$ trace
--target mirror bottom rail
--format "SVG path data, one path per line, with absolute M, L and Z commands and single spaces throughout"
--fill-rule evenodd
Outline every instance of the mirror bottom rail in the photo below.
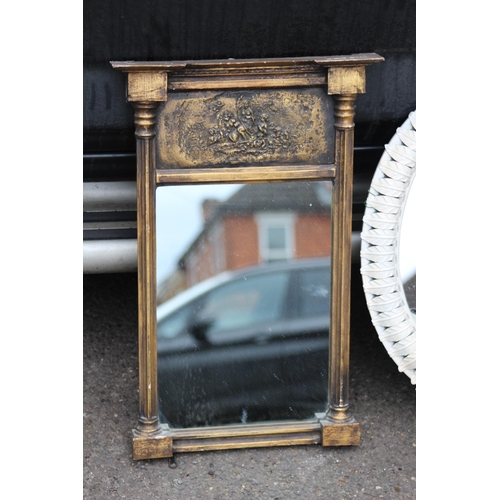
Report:
M 166 426 L 162 426 L 161 432 L 152 436 L 142 437 L 134 431 L 133 452 L 134 460 L 161 458 L 167 458 L 178 452 L 193 452 L 235 449 L 299 445 L 319 444 L 326 446 L 354 446 L 360 444 L 360 425 L 352 418 L 347 421 L 337 423 L 327 420 L 321 420 L 289 422 L 261 423 L 202 428 L 180 429 L 171 429 Z

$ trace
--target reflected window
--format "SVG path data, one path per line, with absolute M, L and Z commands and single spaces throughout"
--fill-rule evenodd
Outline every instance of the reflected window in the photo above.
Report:
M 269 250 L 286 250 L 286 231 L 284 226 L 275 226 L 273 227 L 268 227 L 267 230 L 268 246 Z
M 295 230 L 294 226 L 296 217 L 294 213 L 259 213 L 254 217 L 258 225 L 259 249 L 260 262 L 270 262 L 291 259 L 295 257 Z

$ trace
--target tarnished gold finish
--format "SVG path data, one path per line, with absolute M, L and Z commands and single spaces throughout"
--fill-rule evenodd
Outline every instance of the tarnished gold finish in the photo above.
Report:
M 135 72 L 129 74 L 128 81 L 127 97 L 129 102 L 159 102 L 167 100 L 168 73 L 164 72 L 153 73 L 151 72 Z
M 140 285 L 138 291 L 139 330 L 146 333 L 139 337 L 139 385 L 151 387 L 150 391 L 141 393 L 139 398 L 140 412 L 138 432 L 145 435 L 160 431 L 157 412 L 156 371 L 155 364 L 151 362 L 150 352 L 156 350 L 156 322 L 153 314 L 154 306 L 151 302 L 151 297 L 155 296 L 155 281 L 150 279 L 150 270 L 154 269 L 156 260 L 155 247 L 155 191 L 153 146 L 155 133 L 156 105 L 148 102 L 135 103 L 135 118 L 137 145 L 137 189 L 138 253 L 142 256 L 138 261 L 138 278 Z
M 322 437 L 321 442 L 322 446 L 352 446 L 359 445 L 361 436 L 360 425 L 351 417 L 349 420 L 341 421 L 320 420 L 322 432 Z
M 330 354 L 329 391 L 330 395 L 329 409 L 325 419 L 334 422 L 346 422 L 351 418 L 348 413 L 349 365 L 350 300 L 352 217 L 352 195 L 353 167 L 355 94 L 335 96 L 335 142 L 337 177 L 334 186 L 332 204 L 332 288 Z
M 171 431 L 174 438 L 174 452 L 227 449 L 275 446 L 282 446 L 306 444 L 321 444 L 321 425 L 316 421 L 305 421 L 303 422 L 266 423 L 257 424 L 224 426 L 207 428 L 204 433 L 200 433 L 200 429 L 177 429 Z
M 328 165 L 286 166 L 273 166 L 251 167 L 224 169 L 219 168 L 215 169 L 175 169 L 156 170 L 156 177 L 157 185 L 163 185 L 185 183 L 215 183 L 219 184 L 228 183 L 250 183 L 277 182 L 297 180 L 333 180 L 335 177 L 335 167 L 332 164 Z
M 330 67 L 328 70 L 328 94 L 332 95 L 365 93 L 365 66 L 355 66 L 353 67 Z
M 239 166 L 261 164 L 276 165 L 324 164 L 333 163 L 333 144 L 331 140 L 333 132 L 332 100 L 320 89 L 295 90 L 282 89 L 276 90 L 175 93 L 159 108 L 157 148 L 159 168 L 188 168 L 233 165 Z
M 348 446 L 360 443 L 360 426 L 349 413 L 349 341 L 354 109 L 356 94 L 365 92 L 365 66 L 384 60 L 375 53 L 328 57 L 202 61 L 145 62 L 113 62 L 112 66 L 127 73 L 127 99 L 134 105 L 137 145 L 138 281 L 139 329 L 139 422 L 133 433 L 133 457 L 137 460 L 172 456 L 176 452 L 320 443 L 324 446 Z M 155 191 L 161 185 L 213 183 L 276 182 L 307 179 L 330 179 L 334 182 L 332 212 L 332 287 L 328 411 L 314 420 L 185 429 L 171 429 L 159 423 L 158 404 L 156 344 L 156 258 Z

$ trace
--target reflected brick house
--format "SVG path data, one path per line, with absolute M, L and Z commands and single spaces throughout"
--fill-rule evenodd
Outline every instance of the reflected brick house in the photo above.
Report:
M 236 269 L 271 261 L 330 256 L 331 240 L 331 182 L 315 182 L 293 182 L 244 185 L 224 203 L 211 199 L 203 201 L 204 227 L 178 262 L 178 270 L 176 274 L 177 287 L 187 288 L 223 271 Z M 172 291 L 162 290 L 163 299 L 172 295 Z

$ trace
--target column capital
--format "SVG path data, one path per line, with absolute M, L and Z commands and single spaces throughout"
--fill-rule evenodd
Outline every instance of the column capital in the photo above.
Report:
M 134 122 L 136 128 L 135 133 L 136 138 L 153 138 L 156 134 L 155 130 L 156 118 L 156 110 L 158 106 L 158 102 L 134 102 L 133 105 L 135 109 Z
M 334 125 L 336 129 L 350 129 L 354 128 L 355 102 L 358 94 L 343 94 L 334 96 Z

